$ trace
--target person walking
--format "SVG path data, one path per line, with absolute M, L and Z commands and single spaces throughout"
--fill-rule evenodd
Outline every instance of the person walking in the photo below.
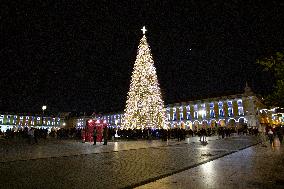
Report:
M 273 131 L 270 129 L 269 129 L 268 133 L 268 137 L 271 145 L 273 145 L 274 135 Z
M 93 133 L 93 143 L 94 141 L 93 145 L 96 145 L 97 137 L 97 132 L 96 128 L 94 128 Z

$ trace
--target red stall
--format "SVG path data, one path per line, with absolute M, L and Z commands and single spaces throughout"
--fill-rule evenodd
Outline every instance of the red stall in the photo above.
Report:
M 103 128 L 106 127 L 107 127 L 106 121 L 102 120 L 90 119 L 86 121 L 86 126 L 84 130 L 83 128 L 82 135 L 82 141 L 85 142 L 93 142 L 93 134 L 95 128 L 97 132 L 97 142 L 102 142 L 103 136 Z

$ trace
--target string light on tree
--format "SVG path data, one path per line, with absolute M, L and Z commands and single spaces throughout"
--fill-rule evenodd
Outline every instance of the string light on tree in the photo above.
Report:
M 124 117 L 122 120 L 122 129 L 128 129 L 161 128 L 166 128 L 166 113 L 164 108 L 164 104 L 158 82 L 156 71 L 148 43 L 145 34 L 146 30 L 145 26 L 141 29 L 143 33 L 143 36 L 138 47 L 138 50 L 131 79 L 130 88 L 128 94 L 126 103 L 126 107 L 124 111 Z

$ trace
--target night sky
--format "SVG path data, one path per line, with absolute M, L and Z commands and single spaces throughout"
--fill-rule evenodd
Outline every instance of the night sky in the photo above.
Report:
M 0 49 L 0 112 L 40 112 L 43 104 L 47 105 L 48 112 L 76 111 L 81 112 L 110 112 L 123 111 L 129 88 L 131 75 L 136 57 L 138 44 L 142 36 L 141 28 L 145 25 L 148 31 L 146 35 L 150 46 L 164 100 L 166 104 L 231 94 L 242 93 L 246 80 L 255 93 L 264 95 L 272 91 L 273 78 L 272 73 L 262 73 L 263 68 L 255 64 L 257 58 L 270 55 L 276 51 L 283 50 L 284 36 L 283 24 L 284 18 L 284 3 L 279 1 L 245 1 L 241 0 L 223 1 L 216 0 L 212 1 L 205 0 L 143 1 L 59 1 L 12 1 L 1 1 L 0 8 L 0 34 L 1 38 Z

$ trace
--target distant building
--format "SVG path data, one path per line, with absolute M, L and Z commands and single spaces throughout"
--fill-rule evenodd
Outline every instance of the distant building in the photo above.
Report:
M 200 100 L 170 104 L 166 106 L 167 116 L 169 127 L 178 127 L 194 129 L 198 129 L 202 126 L 211 127 L 222 126 L 231 127 L 235 127 L 243 125 L 247 125 L 249 127 L 255 127 L 259 126 L 259 122 L 258 111 L 264 107 L 260 99 L 253 93 L 248 85 L 246 85 L 244 94 L 238 94 L 213 98 L 209 98 Z
M 50 128 L 60 128 L 65 126 L 65 122 L 64 117 L 56 116 L 49 116 L 33 115 L 21 114 L 7 113 L 3 113 L 1 114 L 0 115 L 0 127 L 1 131 L 6 131 L 7 129 L 11 129 L 15 130 L 26 127 L 31 128 L 31 127 L 40 128 L 46 128 L 50 130 L 52 129 Z
M 244 93 L 240 94 L 210 98 L 192 101 L 169 104 L 165 106 L 167 115 L 168 128 L 181 127 L 187 129 L 191 129 L 196 130 L 203 126 L 210 127 L 217 127 L 221 126 L 228 127 L 237 127 L 242 125 L 246 125 L 249 127 L 259 127 L 259 110 L 265 107 L 262 103 L 260 99 L 253 93 L 250 87 L 246 84 L 245 88 Z M 119 113 L 111 113 L 98 116 L 101 119 L 106 120 L 110 127 L 120 127 L 123 115 L 123 111 Z M 77 120 L 77 127 L 81 127 L 84 128 L 86 120 L 86 118 L 80 117 Z
M 275 108 L 267 109 L 262 109 L 259 111 L 260 123 L 262 125 L 265 127 L 266 126 L 284 126 L 284 108 L 274 107 Z

